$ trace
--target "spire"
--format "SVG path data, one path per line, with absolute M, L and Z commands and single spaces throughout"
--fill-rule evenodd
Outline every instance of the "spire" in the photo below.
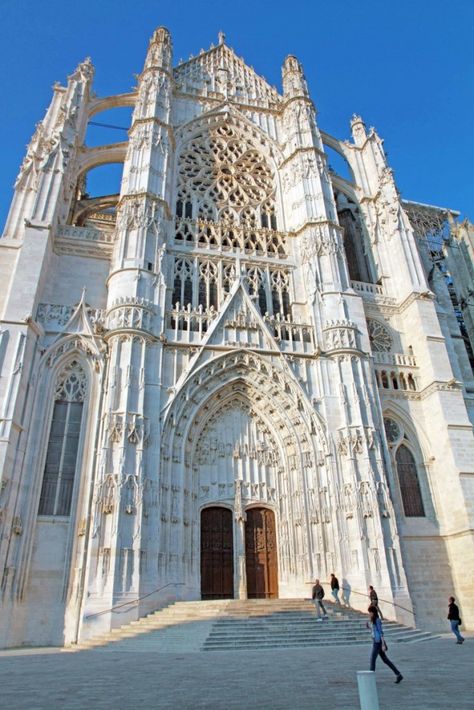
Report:
M 282 70 L 283 84 L 283 93 L 286 99 L 287 98 L 299 96 L 309 97 L 308 89 L 302 66 L 298 59 L 294 56 L 290 55 L 285 58 Z
M 351 129 L 354 142 L 356 146 L 361 147 L 365 142 L 367 138 L 366 127 L 364 122 L 362 118 L 354 113 L 351 120 Z
M 161 67 L 165 69 L 171 69 L 172 51 L 172 45 L 171 36 L 168 30 L 164 27 L 159 27 L 154 32 L 150 40 L 147 55 L 145 62 L 145 68 L 156 67 Z
M 223 45 L 225 44 L 226 36 L 224 32 L 223 31 L 219 31 L 218 34 L 218 43 L 219 45 Z
M 71 75 L 68 76 L 69 81 L 74 80 L 86 82 L 92 80 L 94 75 L 94 66 L 90 57 L 86 57 L 84 61 L 79 63 L 78 65 Z

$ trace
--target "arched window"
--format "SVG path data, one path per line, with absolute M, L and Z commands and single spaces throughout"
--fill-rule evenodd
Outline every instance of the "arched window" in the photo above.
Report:
M 409 448 L 401 443 L 396 453 L 396 465 L 403 505 L 405 516 L 410 517 L 424 517 L 425 513 L 416 464 L 414 457 Z
M 65 367 L 58 378 L 55 395 L 55 400 L 49 438 L 38 515 L 68 516 L 70 512 L 76 467 L 81 426 L 83 405 L 86 391 L 86 379 L 85 374 L 78 362 L 74 360 Z
M 205 310 L 211 307 L 218 308 L 217 282 L 218 276 L 218 272 L 217 265 L 209 261 L 199 261 L 199 303 Z
M 181 306 L 187 306 L 188 304 L 192 304 L 193 289 L 192 278 L 193 269 L 191 261 L 184 259 L 176 259 L 174 267 L 174 278 L 173 301 L 172 305 L 175 306 L 178 301 Z
M 271 291 L 273 315 L 280 314 L 283 318 L 290 315 L 289 290 L 289 277 L 288 273 L 281 270 L 271 272 Z

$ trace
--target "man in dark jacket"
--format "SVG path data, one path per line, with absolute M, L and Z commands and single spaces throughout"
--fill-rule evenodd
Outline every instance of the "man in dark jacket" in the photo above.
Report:
M 312 591 L 312 598 L 315 605 L 316 610 L 317 614 L 317 621 L 322 623 L 321 610 L 323 611 L 324 618 L 328 618 L 327 615 L 326 610 L 323 604 L 322 600 L 325 594 L 323 587 L 320 583 L 319 579 L 316 579 Z
M 379 616 L 381 620 L 384 620 L 384 618 L 378 604 L 378 596 L 373 586 L 371 584 L 369 587 L 369 593 L 370 605 L 376 607 Z
M 461 620 L 458 607 L 455 603 L 455 597 L 449 597 L 448 615 L 447 617 L 450 622 L 452 632 L 456 637 L 457 639 L 456 644 L 463 644 L 464 640 L 459 631 L 459 627 Z
M 339 592 L 339 585 L 338 578 L 333 574 L 335 573 L 331 573 L 330 578 L 330 580 L 331 592 L 336 602 L 340 605 L 341 603 L 338 596 Z

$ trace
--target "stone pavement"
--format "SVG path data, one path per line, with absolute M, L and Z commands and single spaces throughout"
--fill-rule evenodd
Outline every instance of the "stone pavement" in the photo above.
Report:
M 251 651 L 184 653 L 151 653 L 147 650 L 115 651 L 111 648 L 69 652 L 58 649 L 25 649 L 0 652 L 0 708 L 11 710 L 100 710 L 157 709 L 190 710 L 205 708 L 212 710 L 257 709 L 262 710 L 355 710 L 359 708 L 356 672 L 367 668 L 371 642 L 367 646 Z M 454 707 L 458 710 L 474 710 L 474 634 L 466 634 L 466 644 L 457 646 L 452 635 L 415 644 L 390 644 L 389 656 L 401 670 L 405 679 L 399 686 L 394 684 L 394 675 L 378 661 L 377 682 L 381 710 L 442 709 Z

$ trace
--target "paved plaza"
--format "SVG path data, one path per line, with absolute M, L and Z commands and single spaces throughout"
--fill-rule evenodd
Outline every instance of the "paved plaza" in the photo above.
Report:
M 0 651 L 0 707 L 12 710 L 60 710 L 143 709 L 192 709 L 229 710 L 245 708 L 280 710 L 298 709 L 355 710 L 359 708 L 356 675 L 357 670 L 367 669 L 370 645 L 364 646 L 254 651 L 183 653 L 164 653 L 116 650 L 112 647 L 67 653 L 56 648 Z M 381 662 L 376 675 L 380 705 L 383 710 L 454 708 L 464 710 L 474 709 L 474 635 L 470 634 L 463 646 L 456 646 L 452 635 L 414 644 L 392 643 L 388 655 L 402 671 L 405 680 L 396 686 L 392 673 Z

